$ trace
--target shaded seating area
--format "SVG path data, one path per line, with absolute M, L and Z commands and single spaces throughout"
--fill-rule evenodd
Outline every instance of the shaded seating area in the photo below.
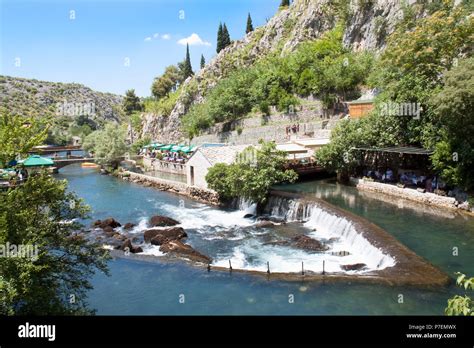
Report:
M 141 151 L 143 155 L 150 158 L 172 163 L 185 164 L 194 151 L 198 148 L 195 146 L 188 146 L 184 145 L 168 144 L 153 143 L 146 146 Z
M 359 165 L 356 170 L 356 177 L 363 178 L 384 183 L 395 184 L 400 187 L 406 187 L 416 189 L 425 192 L 433 192 L 443 190 L 447 187 L 432 169 L 430 157 L 434 151 L 418 147 L 404 146 L 395 147 L 373 148 L 368 147 L 354 148 L 354 150 L 359 159 Z

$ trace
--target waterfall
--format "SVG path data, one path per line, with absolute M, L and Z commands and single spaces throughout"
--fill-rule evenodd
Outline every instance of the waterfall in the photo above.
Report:
M 370 269 L 380 269 L 395 266 L 395 260 L 389 255 L 382 250 L 371 244 L 347 217 L 324 206 L 315 202 L 302 201 L 278 196 L 271 196 L 265 210 L 265 212 L 277 217 L 283 218 L 288 221 L 296 221 L 303 222 L 306 227 L 312 230 L 309 236 L 319 240 L 334 241 L 330 252 L 331 254 L 348 251 L 353 255 L 359 256 Z

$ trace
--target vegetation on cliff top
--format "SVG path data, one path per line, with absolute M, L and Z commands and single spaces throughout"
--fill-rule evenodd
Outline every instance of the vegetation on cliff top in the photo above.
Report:
M 364 146 L 381 147 L 395 145 L 413 145 L 434 149 L 435 153 L 432 157 L 434 167 L 449 184 L 458 185 L 468 190 L 474 187 L 472 176 L 474 165 L 474 143 L 471 136 L 474 129 L 474 115 L 472 105 L 472 98 L 474 79 L 473 58 L 467 58 L 473 50 L 474 34 L 474 20 L 465 7 L 454 6 L 452 2 L 445 2 L 445 5 L 426 18 L 406 22 L 389 38 L 388 45 L 372 72 L 369 81 L 383 92 L 376 98 L 376 106 L 371 116 L 360 120 L 340 122 L 332 133 L 330 144 L 319 151 L 317 156 L 322 165 L 340 172 L 349 172 L 358 164 L 358 157 L 350 148 Z M 385 107 L 391 103 L 396 105 L 411 104 L 420 105 L 420 115 L 400 116 L 387 114 Z

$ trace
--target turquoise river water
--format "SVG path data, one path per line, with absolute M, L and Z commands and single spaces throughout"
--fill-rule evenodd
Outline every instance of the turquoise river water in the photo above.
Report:
M 442 315 L 448 298 L 463 291 L 453 285 L 436 289 L 424 289 L 345 282 L 341 283 L 282 282 L 245 274 L 212 271 L 208 273 L 205 269 L 197 268 L 181 262 L 151 262 L 117 258 L 109 262 L 110 276 L 98 274 L 92 279 L 94 289 L 89 292 L 89 304 L 100 315 Z M 390 199 L 366 193 L 325 180 L 320 180 L 279 187 L 284 190 L 309 193 L 363 217 L 383 228 L 411 249 L 452 276 L 458 271 L 474 275 L 474 218 L 446 211 L 411 205 L 405 201 Z M 92 219 L 101 219 L 111 216 L 122 222 L 143 223 L 148 216 L 162 214 L 179 219 L 187 230 L 196 226 L 202 236 L 211 231 L 213 236 L 222 234 L 221 227 L 234 228 L 233 236 L 238 235 L 239 229 L 246 223 L 234 212 L 221 210 L 193 202 L 176 195 L 122 181 L 112 177 L 99 175 L 96 171 L 74 165 L 61 169 L 57 177 L 68 180 L 70 189 L 74 191 L 92 207 Z M 204 253 L 217 255 L 233 252 L 222 241 L 205 237 L 195 237 L 190 233 L 188 242 Z M 398 300 L 403 294 L 403 304 Z

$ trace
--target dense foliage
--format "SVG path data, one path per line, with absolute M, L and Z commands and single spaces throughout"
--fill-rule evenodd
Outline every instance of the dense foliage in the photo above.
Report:
M 66 182 L 56 180 L 44 172 L 30 176 L 26 183 L 19 186 L 0 191 L 0 244 L 3 248 L 3 254 L 0 258 L 0 315 L 64 315 L 93 313 L 87 308 L 86 291 L 92 287 L 88 280 L 97 270 L 106 271 L 107 252 L 101 249 L 99 245 L 93 244 L 73 233 L 81 228 L 77 220 L 87 218 L 88 208 L 72 193 L 68 192 Z M 26 119 L 19 117 L 2 117 L 0 128 L 1 137 L 0 158 L 5 159 L 11 158 L 16 145 L 17 155 L 23 155 L 34 146 L 42 144 L 46 136 L 46 132 L 36 132 L 39 126 L 33 121 L 28 128 L 21 125 Z M 30 249 L 27 255 L 5 254 L 5 249 L 11 251 L 11 245 Z
M 284 182 L 293 183 L 297 178 L 297 174 L 292 170 L 284 168 L 287 162 L 286 157 L 286 153 L 276 150 L 276 146 L 274 142 L 261 142 L 259 148 L 249 147 L 241 154 L 234 163 L 229 165 L 221 163 L 216 165 L 211 168 L 206 176 L 206 180 L 210 188 L 218 192 L 221 198 L 227 200 L 234 198 L 239 197 L 261 204 L 265 203 L 270 190 L 273 185 Z
M 140 111 L 142 110 L 142 106 L 140 100 L 140 98 L 135 94 L 135 90 L 131 89 L 132 90 L 127 90 L 126 93 L 123 103 L 123 108 L 126 115 L 130 116 L 133 112 Z
M 325 34 L 321 39 L 301 45 L 296 52 L 284 57 L 275 54 L 261 60 L 252 67 L 235 71 L 228 77 L 220 81 L 208 94 L 203 104 L 194 105 L 183 119 L 184 128 L 190 137 L 197 135 L 202 130 L 207 128 L 217 122 L 229 121 L 243 117 L 254 109 L 267 114 L 270 105 L 274 105 L 281 111 L 291 112 L 291 107 L 299 104 L 299 96 L 305 96 L 314 95 L 322 98 L 326 106 L 331 106 L 339 97 L 343 98 L 357 94 L 357 86 L 362 83 L 367 75 L 372 63 L 372 56 L 367 53 L 354 54 L 342 48 L 342 26 L 337 28 Z
M 125 141 L 125 130 L 123 126 L 116 124 L 110 123 L 106 125 L 104 129 L 95 131 L 86 137 L 83 144 L 83 148 L 87 151 L 93 153 L 99 164 L 110 166 L 115 169 L 117 168 L 122 158 L 128 150 L 128 147 Z
M 0 117 L 0 168 L 6 168 L 11 161 L 16 160 L 18 156 L 23 158 L 27 156 L 28 152 L 33 146 L 40 145 L 46 137 L 48 129 L 45 125 L 37 122 L 30 118 L 26 118 L 18 116 L 14 116 L 7 114 L 2 114 Z
M 474 316 L 473 301 L 469 295 L 465 294 L 464 296 L 456 295 L 452 298 L 448 300 L 448 305 L 445 311 L 446 315 L 453 316 L 457 316 L 461 315 L 468 316 Z M 465 274 L 457 272 L 456 274 L 458 275 L 456 283 L 457 285 L 465 290 L 474 290 L 474 278 L 467 278 Z
M 370 117 L 362 120 L 341 123 L 331 135 L 331 144 L 319 151 L 317 156 L 321 164 L 342 172 L 351 170 L 355 165 L 351 148 L 361 146 L 412 145 L 435 149 L 433 160 L 435 167 L 449 183 L 462 186 L 467 189 L 473 188 L 473 182 L 467 173 L 473 171 L 472 142 L 469 138 L 474 120 L 472 109 L 472 60 L 460 58 L 471 53 L 474 34 L 474 20 L 463 6 L 454 6 L 452 1 L 444 1 L 428 18 L 405 20 L 389 38 L 387 47 L 368 79 L 373 86 L 378 88 L 383 92 L 377 97 L 375 109 Z M 419 117 L 387 115 L 383 107 L 391 103 L 419 105 L 421 110 Z M 459 154 L 459 161 L 453 160 L 455 153 Z
M 247 19 L 246 30 L 246 34 L 250 33 L 250 32 L 254 31 L 254 28 L 252 20 L 250 13 L 249 12 Z

